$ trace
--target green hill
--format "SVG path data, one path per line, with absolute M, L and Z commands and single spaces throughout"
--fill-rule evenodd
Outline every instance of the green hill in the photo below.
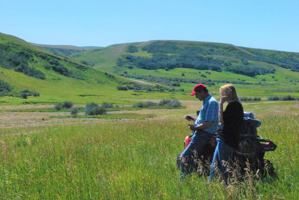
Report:
M 299 71 L 299 53 L 276 51 L 241 47 L 227 44 L 203 42 L 181 41 L 151 41 L 135 43 L 114 45 L 99 49 L 95 49 L 82 52 L 73 56 L 75 60 L 88 64 L 93 67 L 99 69 L 126 77 L 160 83 L 178 89 L 190 90 L 193 84 L 199 82 L 203 82 L 209 84 L 214 91 L 222 84 L 227 82 L 231 82 L 237 85 L 240 89 L 242 96 L 259 96 L 264 97 L 276 95 L 280 96 L 292 94 L 298 97 Z
M 219 86 L 227 82 L 234 83 L 242 97 L 260 97 L 265 98 L 273 96 L 285 96 L 289 95 L 299 97 L 299 54 L 295 53 L 247 48 L 226 44 L 202 42 L 180 41 L 153 41 L 114 45 L 103 48 L 87 47 L 79 47 L 64 45 L 34 45 L 16 37 L 0 33 L 0 97 L 0 102 L 9 102 L 24 103 L 41 102 L 48 103 L 69 100 L 80 103 L 95 101 L 121 102 L 126 103 L 143 99 L 154 99 L 169 98 L 190 99 L 189 94 L 194 84 L 200 82 L 207 84 L 212 92 L 217 94 Z
M 117 76 L 91 68 L 89 66 L 79 63 L 68 58 L 56 55 L 45 50 L 44 47 L 36 46 L 18 38 L 4 34 L 0 34 L 0 101 L 4 103 L 14 103 L 39 102 L 48 103 L 69 100 L 80 103 L 84 103 L 93 101 L 100 102 L 106 101 L 113 102 L 127 102 L 132 95 L 138 99 L 133 91 L 121 91 L 116 88 L 125 85 L 129 85 L 132 87 L 147 88 L 146 83 L 141 83 L 122 77 Z M 141 99 L 143 95 L 139 95 Z
M 69 45 L 50 45 L 32 44 L 44 49 L 44 50 L 59 56 L 64 56 L 68 57 L 76 55 L 88 50 L 99 49 L 102 47 L 95 47 L 91 46 L 81 47 Z

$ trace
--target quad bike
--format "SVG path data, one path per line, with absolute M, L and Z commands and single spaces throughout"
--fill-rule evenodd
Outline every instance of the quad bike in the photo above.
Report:
M 264 158 L 266 152 L 273 151 L 276 149 L 276 145 L 270 140 L 264 139 L 257 135 L 257 128 L 261 125 L 260 121 L 255 119 L 254 114 L 246 112 L 244 114 L 244 123 L 241 130 L 240 135 L 240 139 L 239 146 L 238 150 L 234 151 L 233 161 L 232 165 L 234 169 L 238 169 L 238 177 L 243 178 L 246 172 L 250 171 L 250 173 L 255 175 L 255 177 L 262 178 L 268 175 L 272 177 L 277 177 L 272 163 Z M 196 151 L 188 160 L 187 166 L 188 168 L 188 173 L 196 172 L 198 175 L 202 175 L 206 176 L 209 175 L 210 169 L 210 165 L 216 145 L 216 133 L 210 140 L 208 144 L 204 147 L 205 151 L 202 155 L 197 155 Z M 185 137 L 184 144 L 184 149 L 188 145 L 191 140 L 192 135 L 190 135 Z M 179 170 L 182 165 L 180 155 L 177 158 L 177 166 Z

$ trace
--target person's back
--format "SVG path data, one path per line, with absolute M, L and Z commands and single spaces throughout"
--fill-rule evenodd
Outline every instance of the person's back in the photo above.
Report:
M 233 102 L 229 102 L 224 112 L 223 113 L 223 128 L 221 132 L 220 130 L 219 137 L 227 144 L 237 150 L 238 146 L 240 138 L 240 132 L 243 125 L 243 118 L 244 113 L 242 104 L 238 101 L 231 101 Z

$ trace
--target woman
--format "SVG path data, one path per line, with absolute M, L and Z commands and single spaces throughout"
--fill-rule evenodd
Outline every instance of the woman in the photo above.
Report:
M 220 101 L 219 116 L 222 127 L 218 134 L 216 147 L 211 165 L 209 180 L 210 180 L 214 177 L 215 169 L 217 166 L 220 173 L 226 184 L 227 184 L 228 174 L 227 168 L 227 164 L 232 160 L 234 150 L 238 149 L 238 145 L 240 137 L 240 130 L 243 124 L 243 107 L 237 95 L 235 87 L 231 84 L 225 84 L 220 89 Z M 226 101 L 227 105 L 225 111 L 223 111 L 223 106 Z

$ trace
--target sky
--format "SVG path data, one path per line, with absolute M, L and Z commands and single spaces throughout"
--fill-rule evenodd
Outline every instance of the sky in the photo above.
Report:
M 288 51 L 299 52 L 299 0 L 293 0 L 108 0 L 13 0 L 0 0 L 0 32 L 17 36 L 27 41 L 42 44 L 53 44 L 85 46 L 107 46 L 113 44 L 154 40 L 184 40 L 228 43 L 240 46 Z

